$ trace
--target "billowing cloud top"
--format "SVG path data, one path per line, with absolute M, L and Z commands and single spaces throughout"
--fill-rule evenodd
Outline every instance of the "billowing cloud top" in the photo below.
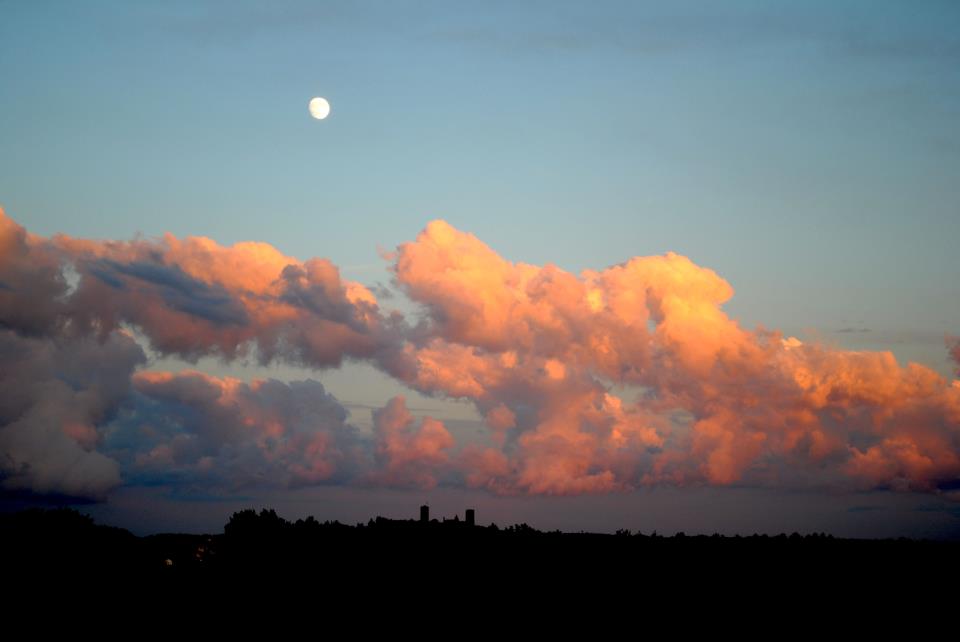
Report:
M 326 483 L 377 484 L 427 488 L 437 484 L 461 484 L 501 493 L 566 494 L 621 491 L 647 485 L 735 484 L 949 492 L 960 479 L 960 385 L 918 364 L 899 365 L 890 352 L 851 352 L 810 345 L 772 331 L 743 329 L 722 310 L 734 289 L 718 275 L 677 254 L 636 258 L 603 270 L 572 274 L 554 266 L 507 262 L 478 238 L 434 220 L 411 242 L 401 245 L 391 260 L 397 286 L 423 310 L 415 320 L 383 312 L 370 289 L 344 279 L 328 259 L 298 261 L 261 242 L 224 247 L 206 238 L 107 241 L 35 237 L 0 212 L 0 342 L 4 396 L 0 404 L 0 481 L 6 489 L 102 497 L 119 483 L 166 483 L 217 489 Z M 212 354 L 228 360 L 244 355 L 320 368 L 339 366 L 345 359 L 366 360 L 421 393 L 471 400 L 489 427 L 492 447 L 458 443 L 439 420 L 414 418 L 398 396 L 375 413 L 372 436 L 349 425 L 344 408 L 315 381 L 247 383 L 190 372 L 176 374 L 144 370 L 145 356 L 124 328 L 137 328 L 158 352 L 190 360 Z

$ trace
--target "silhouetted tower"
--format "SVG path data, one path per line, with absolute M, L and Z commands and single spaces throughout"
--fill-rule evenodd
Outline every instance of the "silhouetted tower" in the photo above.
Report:
M 420 523 L 429 523 L 429 505 L 422 505 L 420 508 Z
M 474 509 L 466 509 L 465 516 L 465 521 L 466 525 L 471 527 L 475 525 L 475 513 Z

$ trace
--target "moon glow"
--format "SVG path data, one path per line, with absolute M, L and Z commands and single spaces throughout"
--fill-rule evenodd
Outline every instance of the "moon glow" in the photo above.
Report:
M 312 117 L 319 120 L 323 120 L 329 115 L 331 107 L 328 101 L 321 97 L 313 97 L 309 103 L 309 111 Z

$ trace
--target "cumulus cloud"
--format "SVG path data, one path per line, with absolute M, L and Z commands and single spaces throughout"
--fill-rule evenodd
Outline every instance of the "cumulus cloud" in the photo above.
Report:
M 603 492 L 653 484 L 691 484 L 828 485 L 935 490 L 960 478 L 960 387 L 921 365 L 899 366 L 890 352 L 847 352 L 807 344 L 772 331 L 743 329 L 721 309 L 734 289 L 715 273 L 677 254 L 636 258 L 604 270 L 571 274 L 551 265 L 541 266 L 508 262 L 472 235 L 435 220 L 412 242 L 399 246 L 394 269 L 399 286 L 426 311 L 419 336 L 404 345 L 404 370 L 394 374 L 422 392 L 471 399 L 503 442 L 502 448 L 464 453 L 467 482 L 505 492 L 558 493 Z M 634 390 L 635 402 L 613 394 L 614 384 Z
M 347 419 L 347 411 L 318 381 L 310 380 L 287 383 L 274 380 L 258 380 L 248 383 L 232 378 L 217 378 L 193 370 L 179 373 L 143 371 L 133 377 L 135 395 L 122 414 L 109 426 L 105 448 L 123 464 L 131 481 L 178 484 L 189 487 L 236 492 L 253 487 L 294 487 L 322 483 L 344 483 L 368 468 L 369 446 Z
M 384 408 L 373 412 L 377 469 L 370 477 L 372 482 L 396 486 L 404 486 L 428 489 L 437 485 L 437 478 L 448 469 L 450 461 L 448 450 L 454 446 L 454 440 L 441 421 L 426 416 L 418 422 L 406 407 L 405 397 L 397 396 L 390 400 Z
M 50 332 L 69 324 L 79 331 L 97 331 L 102 337 L 126 322 L 140 329 L 158 352 L 193 360 L 206 354 L 231 359 L 254 350 L 263 362 L 279 359 L 316 367 L 338 366 L 344 358 L 369 358 L 389 347 L 397 318 L 380 314 L 375 296 L 361 284 L 341 278 L 338 269 L 327 259 L 298 260 L 284 255 L 265 243 L 245 242 L 225 247 L 203 237 L 149 239 L 124 242 L 76 239 L 61 235 L 48 239 L 31 235 L 0 211 L 0 324 L 26 334 Z M 69 269 L 77 283 L 69 285 L 64 272 Z
M 344 279 L 327 259 L 296 260 L 261 242 L 223 246 L 203 237 L 102 241 L 31 235 L 0 212 L 0 328 L 12 357 L 4 360 L 0 375 L 20 392 L 3 400 L 0 434 L 5 487 L 101 496 L 119 482 L 176 484 L 228 489 L 330 483 L 380 484 L 420 488 L 459 483 L 504 494 L 567 494 L 612 492 L 659 484 L 861 488 L 946 492 L 960 480 L 960 385 L 919 364 L 899 365 L 891 353 L 834 350 L 761 328 L 744 329 L 722 309 L 734 290 L 721 276 L 678 254 L 637 257 L 605 269 L 571 273 L 553 266 L 510 262 L 472 235 L 436 220 L 389 256 L 397 289 L 422 307 L 414 320 L 382 310 L 369 288 Z M 372 436 L 349 425 L 345 409 L 315 381 L 284 383 L 141 371 L 143 355 L 121 328 L 135 325 L 158 351 L 190 360 L 209 354 L 229 360 L 244 355 L 323 368 L 337 366 L 346 359 L 367 360 L 418 392 L 472 401 L 491 433 L 488 445 L 458 445 L 440 421 L 414 418 L 399 397 L 375 413 Z M 956 341 L 948 346 L 960 364 Z
M 228 360 L 254 351 L 262 361 L 281 360 L 320 367 L 337 365 L 345 358 L 371 357 L 384 347 L 396 321 L 379 313 L 375 298 L 363 285 L 341 279 L 337 268 L 325 259 L 295 260 L 262 243 L 240 243 L 227 248 L 203 238 L 114 241 L 92 241 L 59 236 L 49 239 L 32 235 L 0 211 L 0 346 L 5 357 L 0 367 L 4 390 L 0 419 L 0 482 L 5 489 L 101 498 L 124 478 L 130 481 L 182 483 L 221 488 L 237 488 L 257 484 L 291 486 L 347 479 L 370 468 L 369 444 L 360 443 L 353 428 L 345 423 L 346 411 L 314 381 L 285 384 L 275 381 L 247 383 L 202 375 L 135 372 L 146 360 L 142 351 L 122 327 L 127 324 L 139 329 L 158 352 L 190 359 L 213 354 Z
M 7 216 L 0 207 L 0 326 L 27 335 L 36 336 L 52 332 L 60 322 L 64 305 L 63 298 L 69 289 L 63 272 L 61 258 L 45 247 L 42 240 L 33 236 Z
M 949 337 L 947 341 L 950 356 L 956 365 L 957 368 L 956 373 L 960 376 L 960 338 L 956 337 Z
M 449 450 L 455 442 L 441 421 L 428 417 L 417 420 L 409 411 L 402 396 L 392 398 L 384 407 L 373 409 L 374 434 L 363 433 L 349 423 L 347 409 L 315 380 L 284 382 L 270 379 L 247 382 L 228 377 L 218 378 L 194 370 L 177 373 L 146 371 L 133 375 L 134 397 L 106 429 L 104 450 L 120 462 L 130 483 L 164 483 L 190 489 L 234 493 L 253 488 L 290 488 L 320 484 L 352 484 L 431 489 L 450 468 Z
M 50 252 L 59 252 L 63 261 L 71 263 L 80 280 L 65 312 L 76 322 L 109 330 L 126 321 L 140 329 L 158 352 L 194 359 L 209 354 L 231 359 L 254 350 L 263 362 L 279 359 L 317 367 L 338 366 L 344 358 L 368 358 L 384 345 L 388 333 L 373 294 L 361 284 L 342 279 L 336 267 L 326 259 L 311 259 L 305 262 L 283 255 L 268 244 L 247 242 L 225 247 L 203 237 L 176 238 L 168 234 L 161 239 L 114 242 L 86 241 L 58 235 L 41 247 Z
M 0 330 L 0 485 L 5 490 L 101 499 L 122 482 L 118 462 L 101 452 L 102 440 L 99 427 L 111 420 L 130 391 L 130 377 L 136 367 L 145 361 L 145 356 L 134 340 L 122 333 L 114 333 L 105 341 L 87 338 L 21 336 L 8 329 Z

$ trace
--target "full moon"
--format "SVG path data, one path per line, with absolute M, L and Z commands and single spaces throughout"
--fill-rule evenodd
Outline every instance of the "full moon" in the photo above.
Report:
M 329 115 L 331 107 L 328 101 L 321 97 L 313 97 L 309 103 L 309 111 L 312 117 L 319 120 L 323 120 Z

